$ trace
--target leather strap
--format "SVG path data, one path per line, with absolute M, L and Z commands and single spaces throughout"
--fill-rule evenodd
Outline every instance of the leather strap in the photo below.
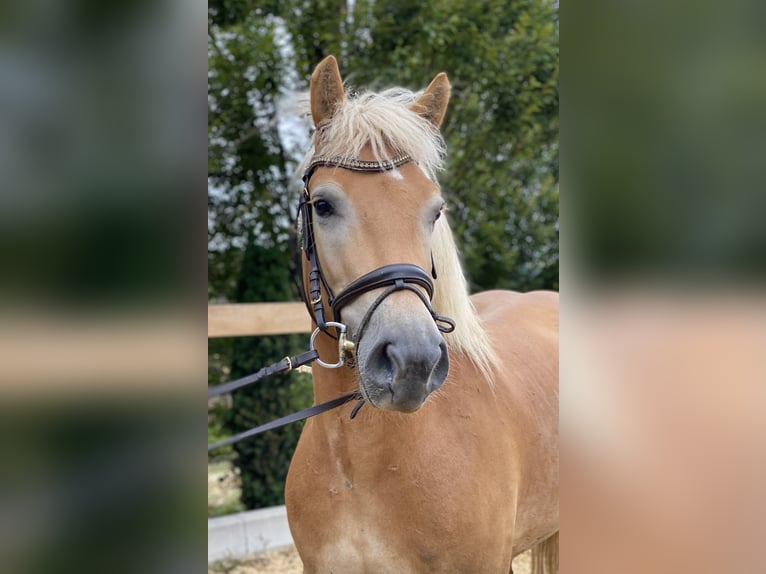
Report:
M 429 274 L 418 266 L 410 264 L 392 264 L 377 269 L 362 276 L 351 283 L 331 301 L 331 305 L 334 317 L 338 318 L 343 307 L 365 292 L 392 285 L 398 282 L 413 283 L 424 288 L 428 294 L 430 300 L 433 296 L 434 285 Z
M 343 405 L 348 402 L 362 397 L 359 391 L 354 391 L 341 396 L 285 416 L 217 442 L 208 445 L 208 453 L 212 450 L 226 446 L 276 428 L 311 417 Z M 355 410 L 354 415 L 357 413 L 359 404 Z
M 319 329 L 335 338 L 327 329 L 323 303 L 321 293 L 322 286 L 330 298 L 332 298 L 332 292 L 324 277 L 316 250 L 313 229 L 313 219 L 311 206 L 308 202 L 309 198 L 308 189 L 304 188 L 299 207 L 299 213 L 302 218 L 302 234 L 303 250 L 308 261 L 308 276 L 309 290 L 308 298 L 303 290 L 304 300 L 310 315 Z
M 318 353 L 314 348 L 308 351 L 292 357 L 286 357 L 278 362 L 263 368 L 252 374 L 230 382 L 212 387 L 208 388 L 208 399 L 230 392 L 257 382 L 263 379 L 273 375 L 284 373 L 313 361 L 319 357 Z
M 456 326 L 454 320 L 444 316 L 438 315 L 431 306 L 429 301 L 422 292 L 411 285 L 400 280 L 397 280 L 380 294 L 370 306 L 361 321 L 356 336 L 356 352 L 358 353 L 362 343 L 364 334 L 371 318 L 373 314 L 384 300 L 391 294 L 398 290 L 409 290 L 419 297 L 431 315 L 440 332 L 449 333 L 453 332 Z
M 372 173 L 389 171 L 401 166 L 412 161 L 412 157 L 406 154 L 400 154 L 393 158 L 382 160 L 362 160 L 355 158 L 351 158 L 340 156 L 333 156 L 315 155 L 312 159 L 304 172 L 303 180 L 306 188 L 308 187 L 308 183 L 315 170 L 319 167 L 337 167 L 354 171 L 367 172 Z

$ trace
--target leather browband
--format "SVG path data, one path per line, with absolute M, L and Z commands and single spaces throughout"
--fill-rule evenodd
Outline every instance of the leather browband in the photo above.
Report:
M 333 156 L 315 155 L 306 168 L 304 172 L 303 181 L 306 188 L 313 173 L 318 167 L 338 167 L 354 171 L 369 172 L 380 172 L 389 171 L 401 166 L 412 161 L 412 157 L 407 154 L 401 154 L 390 159 L 376 161 L 374 160 L 363 160 L 339 156 Z

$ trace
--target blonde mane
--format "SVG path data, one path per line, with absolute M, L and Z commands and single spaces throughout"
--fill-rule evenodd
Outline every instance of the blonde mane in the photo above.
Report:
M 432 251 L 437 272 L 432 305 L 437 313 L 454 319 L 456 323 L 456 330 L 445 335 L 445 339 L 450 349 L 466 355 L 489 381 L 493 380 L 494 366 L 499 363 L 491 341 L 469 297 L 468 285 L 463 272 L 458 251 L 446 217 L 442 216 L 436 223 L 432 240 Z
M 436 174 L 443 169 L 446 152 L 444 141 L 438 129 L 429 121 L 411 110 L 410 106 L 420 94 L 396 88 L 377 93 L 366 92 L 353 95 L 348 93 L 331 118 L 318 127 L 314 135 L 313 145 L 298 168 L 298 174 L 302 174 L 318 148 L 323 155 L 359 158 L 368 145 L 376 161 L 382 161 L 399 154 L 407 154 L 416 162 L 430 179 L 437 181 Z M 437 313 L 454 319 L 457 326 L 454 332 L 444 335 L 450 351 L 465 354 L 489 381 L 493 380 L 494 365 L 498 364 L 494 349 L 469 297 L 468 285 L 462 270 L 460 258 L 446 217 L 441 217 L 435 226 L 432 242 L 432 251 L 438 277 L 435 281 L 433 308 Z M 308 111 L 308 98 L 305 98 L 305 110 Z

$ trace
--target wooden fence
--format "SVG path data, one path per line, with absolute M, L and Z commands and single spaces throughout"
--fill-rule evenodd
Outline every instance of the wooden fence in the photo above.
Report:
M 303 303 L 297 302 L 277 303 L 223 304 L 208 306 L 208 337 L 230 337 L 306 333 L 311 333 L 311 321 Z

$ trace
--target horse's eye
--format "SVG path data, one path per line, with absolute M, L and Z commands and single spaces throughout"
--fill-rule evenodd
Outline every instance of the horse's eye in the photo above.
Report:
M 438 221 L 442 214 L 445 208 L 444 204 L 442 204 L 437 212 L 436 212 L 432 222 L 434 224 Z
M 313 203 L 315 214 L 320 217 L 328 217 L 334 213 L 334 209 L 331 203 L 325 200 L 319 199 Z

